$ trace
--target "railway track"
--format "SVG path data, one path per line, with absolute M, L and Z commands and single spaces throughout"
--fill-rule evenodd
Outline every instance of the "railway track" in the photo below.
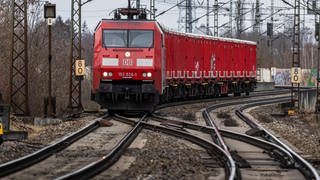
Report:
M 236 114 L 239 115 L 237 116 L 249 124 L 253 128 L 259 131 L 260 136 L 269 141 L 279 145 L 280 146 L 287 150 L 292 156 L 295 161 L 294 167 L 300 171 L 307 179 L 320 179 L 320 178 L 316 170 L 312 165 L 293 150 L 287 145 L 281 141 L 271 133 L 267 130 L 248 117 L 248 116 L 242 111 L 251 107 L 258 106 L 263 104 L 263 102 L 254 102 L 256 103 L 251 103 L 240 107 L 240 108 L 236 110 Z M 264 104 L 277 103 L 290 102 L 290 99 L 279 99 L 281 100 L 270 102 L 264 102 Z M 294 173 L 292 177 L 296 178 L 296 175 L 295 177 Z
M 108 128 L 100 126 L 100 120 L 107 118 L 108 114 L 102 117 L 97 119 L 86 127 L 61 140 L 30 155 L 1 165 L 0 170 L 1 177 L 5 176 L 9 179 L 31 179 L 36 177 L 38 178 L 51 179 L 59 177 L 78 169 L 106 155 L 114 146 L 131 128 L 131 126 L 111 120 L 114 126 Z
M 139 134 L 143 128 L 142 123 L 147 120 L 146 119 L 147 115 L 146 113 L 141 119 L 136 122 L 134 126 L 119 142 L 108 154 L 102 157 L 96 161 L 74 172 L 65 175 L 58 178 L 56 179 L 87 179 L 92 177 L 107 169 L 108 168 L 119 159 L 128 146 L 130 145 Z
M 93 131 L 99 127 L 99 120 L 107 117 L 107 115 L 104 115 L 80 130 L 66 137 L 65 137 L 58 141 L 31 154 L 18 159 L 0 165 L 0 177 L 3 177 L 23 169 L 37 163 L 50 156 L 54 153 L 62 150 L 89 133 Z
M 244 134 L 251 129 L 256 129 L 263 130 L 260 126 L 246 120 L 248 126 L 244 132 L 233 132 L 232 130 L 222 129 L 212 118 L 212 111 L 218 108 L 240 104 L 240 102 L 231 102 L 212 106 L 203 111 L 203 115 L 207 118 L 207 126 L 176 120 L 167 119 L 156 115 L 150 116 L 145 115 L 140 120 L 121 117 L 114 117 L 114 120 L 131 125 L 123 133 L 130 131 L 126 136 L 121 139 L 114 140 L 112 144 L 119 142 L 116 147 L 109 147 L 109 150 L 104 150 L 95 161 L 91 159 L 80 166 L 70 168 L 62 172 L 60 171 L 49 178 L 68 179 L 85 179 L 93 177 L 107 169 L 115 163 L 139 134 L 144 129 L 163 133 L 181 138 L 191 142 L 205 149 L 209 155 L 208 161 L 218 163 L 218 169 L 224 169 L 223 173 L 219 177 L 223 179 L 254 179 L 258 177 L 268 177 L 279 178 L 284 176 L 299 179 L 304 177 L 307 179 L 319 179 L 318 175 L 314 172 L 312 167 L 289 148 L 280 143 L 275 143 L 275 140 L 270 140 L 271 135 L 267 135 L 266 130 L 262 137 L 254 137 Z M 42 150 L 29 156 L 0 166 L 0 176 L 3 177 L 18 170 L 18 174 L 13 174 L 7 177 L 11 179 L 21 179 L 22 175 L 24 171 L 19 171 L 28 166 L 48 157 L 49 155 L 43 155 L 38 158 L 36 154 L 40 152 L 44 154 L 45 150 Z M 68 136 L 66 141 L 59 141 L 60 145 L 58 145 L 46 154 L 51 154 L 64 148 L 89 133 L 99 128 L 99 122 L 97 121 L 83 129 L 87 129 L 85 133 L 71 141 Z M 245 104 L 251 104 L 237 109 L 242 116 L 247 117 L 241 112 L 246 108 L 258 105 L 252 103 L 260 103 L 261 99 L 257 100 L 245 100 Z M 38 159 L 26 164 L 22 163 L 31 159 Z M 267 101 L 269 103 L 276 103 L 276 99 Z M 285 97 L 277 101 L 288 101 Z M 63 145 L 64 147 L 56 148 Z M 80 131 L 72 135 L 78 134 Z M 131 126 L 134 126 L 131 131 Z
M 320 179 L 315 169 L 306 161 L 291 149 L 276 138 L 275 137 L 253 121 L 245 116 L 242 112 L 245 108 L 265 104 L 286 102 L 290 100 L 286 97 L 282 98 L 277 98 L 262 102 L 259 100 L 250 100 L 243 102 L 232 102 L 214 105 L 205 109 L 203 112 L 203 116 L 205 117 L 207 125 L 214 129 L 211 132 L 212 136 L 224 143 L 214 141 L 226 150 L 225 146 L 228 146 L 229 152 L 237 162 L 238 169 L 237 178 L 242 177 L 245 179 L 253 179 L 265 177 L 279 178 L 298 179 L 304 178 L 307 179 Z M 241 128 L 239 133 L 235 133 L 233 128 L 229 128 L 229 131 L 217 126 L 217 121 L 212 119 L 210 112 L 216 109 L 229 106 L 246 103 L 250 105 L 242 106 L 236 110 L 237 114 L 246 122 L 247 127 Z M 276 149 L 256 143 L 252 140 L 243 141 L 243 136 L 247 131 L 254 129 L 256 133 L 262 135 L 258 138 L 276 146 Z M 178 122 L 171 120 L 169 121 L 173 124 L 179 124 L 182 128 L 190 126 L 196 129 L 203 129 L 203 127 L 197 127 L 197 125 L 191 125 L 184 122 Z
M 142 122 L 143 128 L 154 132 L 160 132 L 165 134 L 183 139 L 195 144 L 204 149 L 208 152 L 207 158 L 206 160 L 210 162 L 215 162 L 215 168 L 219 169 L 223 168 L 224 170 L 225 175 L 222 177 L 234 177 L 235 169 L 235 163 L 232 159 L 230 154 L 226 153 L 223 149 L 211 141 L 204 138 L 180 129 L 179 127 L 175 127 L 171 125 L 169 126 L 166 124 L 161 124 L 161 120 L 157 120 L 157 117 L 151 116 L 148 120 L 147 122 Z M 134 124 L 138 122 L 134 120 L 129 118 L 127 118 L 118 116 L 120 121 L 126 123 L 130 124 Z

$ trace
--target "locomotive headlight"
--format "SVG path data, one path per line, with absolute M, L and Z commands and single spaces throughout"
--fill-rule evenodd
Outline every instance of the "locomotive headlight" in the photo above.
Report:
M 148 72 L 147 74 L 147 78 L 148 76 L 149 78 L 152 77 L 152 73 L 150 72 Z
M 108 76 L 112 77 L 110 76 L 113 76 L 113 74 L 114 73 L 110 72 L 109 71 Z
M 143 78 L 144 77 L 147 77 L 147 73 L 142 73 Z
M 108 72 L 103 72 L 103 77 L 107 77 L 108 76 Z

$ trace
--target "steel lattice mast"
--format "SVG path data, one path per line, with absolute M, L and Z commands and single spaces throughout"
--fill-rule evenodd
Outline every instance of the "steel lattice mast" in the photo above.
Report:
M 207 0 L 206 11 L 206 34 L 209 35 L 210 34 L 210 30 L 209 25 L 210 27 L 209 23 L 210 25 L 209 16 L 209 11 L 210 13 L 209 9 L 210 3 L 209 1 L 211 0 Z
M 68 109 L 78 111 L 82 111 L 83 109 L 81 99 L 81 78 L 75 76 L 75 61 L 82 58 L 81 51 L 81 0 L 72 0 L 71 9 L 71 41 L 70 62 L 70 76 L 69 97 L 69 102 Z
M 192 32 L 192 26 L 190 22 L 192 21 L 192 0 L 186 0 L 186 8 L 185 23 L 185 32 L 190 33 Z
M 150 18 L 151 20 L 155 20 L 155 0 L 150 0 Z
M 28 39 L 27 35 L 28 31 L 27 20 L 27 0 L 12 0 L 12 26 L 11 49 L 11 58 L 10 81 L 10 104 L 14 113 L 21 115 L 29 115 L 30 112 L 28 102 L 29 104 L 28 89 Z
M 292 61 L 292 67 L 295 68 L 300 68 L 300 2 L 299 0 L 295 0 L 294 11 L 294 20 L 293 39 L 293 49 L 292 47 L 293 52 Z M 291 91 L 291 95 L 292 107 L 295 107 L 296 101 L 298 105 L 298 109 L 299 109 L 300 91 L 300 84 L 297 84 L 292 83 Z M 296 88 L 296 84 L 297 86 L 298 92 L 298 97 L 296 100 L 294 97 L 294 92 Z
M 218 0 L 215 0 L 214 3 L 214 36 L 216 36 L 217 38 L 218 34 L 218 9 L 219 11 L 218 6 Z
M 230 10 L 229 15 L 229 27 L 230 33 L 229 37 L 233 37 L 233 0 L 230 0 L 230 3 L 229 12 Z

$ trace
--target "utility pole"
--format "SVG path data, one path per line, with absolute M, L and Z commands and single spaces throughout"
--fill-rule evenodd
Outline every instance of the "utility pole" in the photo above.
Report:
M 268 44 L 271 54 L 272 63 L 271 66 L 275 65 L 274 64 L 273 49 L 273 34 L 274 18 L 274 0 L 271 0 L 271 19 L 269 23 L 267 23 L 267 32 Z
M 315 12 L 315 20 L 316 18 L 315 27 L 316 25 L 315 31 L 319 31 L 314 34 L 317 34 L 318 46 L 318 52 L 317 57 L 318 55 L 317 66 L 317 88 L 316 92 L 317 96 L 316 107 L 316 112 L 319 113 L 320 111 L 320 88 L 319 90 L 320 86 L 320 77 L 319 73 L 320 69 L 320 15 L 317 15 Z M 313 9 L 316 10 L 316 9 L 317 8 Z
M 207 0 L 206 13 L 206 33 L 208 36 L 210 32 L 209 25 L 210 27 L 209 23 L 210 25 L 209 16 L 210 18 L 209 13 L 210 11 L 209 10 L 210 2 L 209 4 L 210 0 Z
M 190 23 L 192 20 L 192 0 L 186 0 L 186 10 L 185 25 L 185 32 L 190 33 L 192 32 L 192 24 Z
M 242 27 L 243 19 L 242 14 L 243 16 L 242 11 L 242 9 L 243 5 L 241 4 L 245 3 L 240 1 L 242 0 L 238 0 L 237 3 L 237 16 L 236 21 L 237 29 L 236 27 L 237 31 L 237 38 L 240 39 L 241 35 Z
M 255 17 L 254 30 L 255 34 L 256 33 L 257 39 L 258 41 L 259 37 L 261 28 L 260 24 L 261 20 L 260 7 L 260 1 L 258 0 L 256 0 L 255 7 Z
M 150 18 L 151 20 L 155 20 L 155 0 L 150 0 Z
M 312 4 L 313 13 L 315 14 L 315 37 L 318 42 L 318 48 L 317 59 L 318 57 L 317 64 L 317 79 L 316 92 L 317 96 L 316 103 L 316 109 L 315 107 L 316 113 L 319 113 L 320 111 L 320 77 L 319 73 L 320 69 L 320 15 L 316 13 L 320 12 L 319 11 L 316 1 L 313 1 Z M 318 116 L 317 117 L 318 119 Z
M 46 2 L 46 3 L 44 6 L 44 16 L 47 21 L 48 25 L 48 37 L 49 35 L 48 44 L 48 53 L 49 51 L 48 58 L 49 69 L 48 72 L 49 77 L 48 80 L 48 98 L 45 98 L 45 116 L 50 117 L 56 116 L 55 115 L 56 111 L 55 110 L 55 98 L 52 97 L 52 65 L 51 67 L 52 61 L 52 31 L 53 19 L 56 18 L 56 5 L 48 2 Z
M 69 102 L 68 109 L 72 111 L 73 112 L 81 112 L 83 109 L 81 98 L 81 80 L 83 80 L 79 77 L 76 77 L 75 70 L 75 66 L 76 60 L 80 60 L 82 56 L 81 53 L 81 9 L 82 3 L 81 5 L 81 0 L 72 0 L 71 9 L 71 41 L 70 62 L 70 75 L 69 96 Z
M 28 35 L 27 4 L 27 0 L 12 0 L 12 19 L 11 24 L 12 28 L 11 41 L 11 53 L 10 84 L 10 104 L 12 108 L 13 112 L 19 115 L 30 115 L 29 107 L 28 80 L 28 38 L 27 33 Z
M 229 24 L 230 34 L 230 38 L 234 37 L 233 36 L 233 0 L 230 0 L 229 16 Z
M 300 85 L 301 77 L 300 58 L 300 10 L 300 0 L 295 0 L 294 11 L 294 20 L 293 39 L 293 50 L 292 48 L 293 53 L 292 60 L 292 66 L 291 75 L 292 79 L 291 80 L 292 84 L 291 91 L 291 98 L 292 108 L 294 108 L 297 102 L 298 106 L 298 110 L 300 110 Z M 294 92 L 298 92 L 297 99 L 294 96 Z
M 218 35 L 218 9 L 219 11 L 218 4 L 218 0 L 215 0 L 214 3 L 214 36 L 217 37 Z
M 185 22 L 184 22 L 185 20 L 183 15 L 185 6 L 182 2 L 183 2 L 183 0 L 179 0 L 178 7 L 179 11 L 179 15 L 177 23 L 178 23 L 178 31 L 180 32 L 185 31 L 185 26 L 184 28 Z

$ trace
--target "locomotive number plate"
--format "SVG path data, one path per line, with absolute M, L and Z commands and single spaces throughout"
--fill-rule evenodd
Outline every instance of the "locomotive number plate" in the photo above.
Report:
M 137 75 L 137 73 L 129 72 L 120 72 L 117 74 L 121 77 L 136 77 Z
M 126 66 L 132 66 L 133 64 L 133 60 L 131 59 L 123 59 L 123 65 Z

